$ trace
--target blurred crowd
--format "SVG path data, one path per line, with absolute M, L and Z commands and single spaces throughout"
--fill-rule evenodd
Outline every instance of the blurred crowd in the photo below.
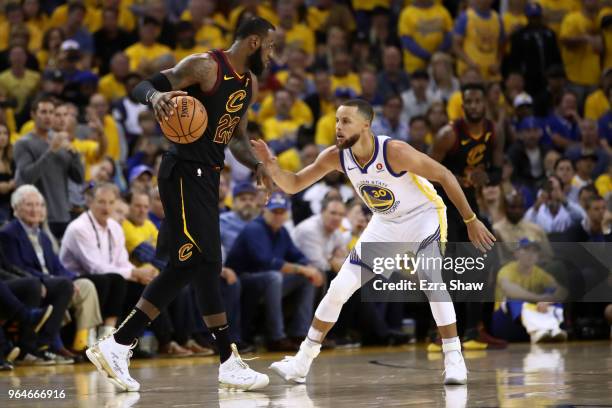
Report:
M 259 98 L 249 111 L 248 136 L 267 140 L 285 170 L 297 171 L 311 163 L 322 149 L 335 143 L 335 109 L 345 100 L 360 97 L 375 106 L 373 132 L 404 141 L 429 154 L 441 127 L 463 116 L 461 85 L 480 83 L 485 86 L 486 114 L 505 149 L 501 183 L 478 188 L 478 212 L 501 240 L 498 289 L 500 298 L 522 299 L 550 319 L 542 323 L 534 316 L 535 332 L 525 320 L 525 305 L 493 305 L 481 324 L 488 331 L 506 340 L 539 340 L 559 333 L 541 334 L 543 323 L 576 338 L 609 337 L 612 309 L 604 303 L 581 303 L 559 312 L 558 303 L 568 299 L 566 288 L 580 286 L 583 294 L 607 277 L 597 265 L 577 265 L 570 255 L 560 256 L 553 242 L 607 242 L 612 240 L 612 109 L 612 0 L 302 0 L 280 1 L 238 0 L 223 2 L 212 0 L 3 0 L 0 18 L 0 224 L 0 368 L 10 369 L 14 360 L 27 365 L 68 364 L 82 359 L 83 350 L 97 338 L 112 332 L 166 262 L 156 256 L 157 233 L 164 215 L 155 180 L 162 153 L 169 147 L 150 108 L 135 101 L 130 92 L 141 80 L 170 67 L 187 55 L 230 46 L 236 26 L 256 14 L 276 25 L 273 63 L 260 80 Z M 372 216 L 341 173 L 334 173 L 291 198 L 277 191 L 267 203 L 265 195 L 253 182 L 251 172 L 227 152 L 219 195 L 224 263 L 221 278 L 233 339 L 244 353 L 261 344 L 274 351 L 296 350 L 312 319 L 314 307 Z M 352 347 L 362 344 L 400 344 L 427 336 L 431 324 L 428 309 L 418 304 L 360 302 L 358 292 L 347 304 L 325 347 Z M 137 356 L 150 357 L 152 352 L 171 356 L 211 355 L 213 345 L 197 309 L 196 294 L 188 286 L 150 327 L 156 347 L 138 347 Z M 408 334 L 407 318 L 416 319 L 416 332 Z

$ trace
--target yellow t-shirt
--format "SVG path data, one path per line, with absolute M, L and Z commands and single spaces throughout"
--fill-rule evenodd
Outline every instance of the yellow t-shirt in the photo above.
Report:
M 405 36 L 410 36 L 422 48 L 431 54 L 438 50 L 444 39 L 445 34 L 452 30 L 452 19 L 446 8 L 440 5 L 433 5 L 427 8 L 421 7 L 409 6 L 403 9 L 400 15 L 398 25 L 398 33 L 400 37 Z M 403 53 L 404 67 L 407 72 L 411 73 L 418 69 L 426 68 L 427 62 L 411 53 L 409 50 L 404 48 Z
M 198 53 L 203 53 L 209 51 L 210 48 L 200 45 L 196 45 L 196 46 L 190 49 L 179 48 L 178 46 L 174 49 L 173 53 L 174 57 L 177 62 L 177 63 L 184 58 L 190 55 Z
M 383 7 L 389 9 L 391 5 L 391 0 L 351 0 L 352 6 L 355 11 L 370 11 L 377 7 Z
M 597 177 L 597 178 L 594 184 L 600 196 L 605 197 L 611 192 L 612 192 L 612 178 L 609 174 L 605 173 Z
M 594 85 L 598 84 L 601 74 L 600 61 L 599 54 L 589 45 L 582 45 L 576 48 L 570 49 L 561 45 L 561 53 L 567 75 L 569 81 L 581 85 Z M 578 11 L 567 14 L 561 25 L 560 35 L 560 39 L 579 36 L 598 31 L 597 23 L 597 19 L 588 19 L 582 12 Z
M 331 112 L 322 116 L 317 123 L 316 127 L 315 136 L 315 144 L 326 147 L 331 145 L 335 143 L 335 135 L 336 117 L 335 112 Z
M 487 81 L 498 80 L 502 78 L 498 75 L 496 76 L 489 74 L 489 67 L 494 64 L 498 64 L 498 55 L 500 44 L 500 34 L 502 29 L 497 12 L 491 10 L 488 18 L 483 18 L 474 10 L 470 8 L 466 11 L 467 15 L 467 21 L 463 44 L 463 48 L 468 57 L 479 66 L 483 78 Z M 457 68 L 460 77 L 468 67 L 463 61 L 457 59 Z
M 197 44 L 202 47 L 207 51 L 211 49 L 221 49 L 226 47 L 227 43 L 226 39 L 221 31 L 222 30 L 215 26 L 209 26 L 203 25 L 197 32 L 195 38 Z
M 517 15 L 510 12 L 507 12 L 502 15 L 502 19 L 504 27 L 504 32 L 507 38 L 515 31 L 527 25 L 528 20 L 525 14 L 521 14 Z
M 331 78 L 331 82 L 332 92 L 335 92 L 336 89 L 340 87 L 345 88 L 349 88 L 353 90 L 357 95 L 361 95 L 362 91 L 359 76 L 353 72 L 349 72 L 346 76 L 342 77 L 337 76 L 333 75 Z
M 545 22 L 549 28 L 553 30 L 558 37 L 560 33 L 562 21 L 567 14 L 571 12 L 580 10 L 580 0 L 534 0 L 542 6 L 543 14 Z
M 499 301 L 503 299 L 504 295 L 500 285 L 501 279 L 506 279 L 510 282 L 520 286 L 522 288 L 533 293 L 542 293 L 547 289 L 554 285 L 555 281 L 553 277 L 537 265 L 533 267 L 532 273 L 526 274 L 522 273 L 519 270 L 517 261 L 512 261 L 501 268 L 497 277 L 496 296 L 496 300 Z
M 222 13 L 217 12 L 213 14 L 212 19 L 218 26 L 224 30 L 230 30 L 230 26 L 229 22 L 226 18 Z M 192 17 L 191 13 L 189 9 L 186 9 L 181 15 L 180 19 L 186 21 L 192 21 Z
M 265 19 L 271 23 L 275 26 L 278 26 L 279 22 L 277 14 L 270 8 L 261 4 L 256 7 L 256 15 Z M 238 6 L 231 11 L 229 17 L 229 26 L 232 31 L 237 28 L 238 19 L 246 7 L 242 6 Z
M 130 70 L 137 71 L 139 66 L 150 62 L 166 54 L 172 54 L 172 50 L 168 47 L 159 43 L 155 43 L 148 48 L 139 42 L 127 48 L 125 51 L 130 60 Z
M 26 25 L 29 35 L 28 50 L 32 52 L 37 52 L 41 48 L 42 44 L 42 40 L 44 31 L 40 28 L 33 22 L 28 22 L 24 25 Z M 4 50 L 8 48 L 9 44 L 9 38 L 10 34 L 11 26 L 8 21 L 3 21 L 5 22 L 0 23 L 0 49 Z
M 142 226 L 137 226 L 127 219 L 123 221 L 122 227 L 125 237 L 125 243 L 127 250 L 130 255 L 136 247 L 145 242 L 149 243 L 155 248 L 157 241 L 158 231 L 154 224 L 148 219 L 144 222 Z
M 449 99 L 447 106 L 447 115 L 450 121 L 452 121 L 461 118 L 463 115 L 462 99 L 462 95 L 460 91 L 455 91 Z
M 106 114 L 103 122 L 105 135 L 107 139 L 107 148 L 106 155 L 110 157 L 115 161 L 119 160 L 121 151 L 120 144 L 120 140 L 119 130 L 115 121 L 113 117 L 109 114 Z
M 91 33 L 93 33 L 101 28 L 102 24 L 102 11 L 103 10 L 91 7 L 87 7 L 83 22 L 83 26 Z M 49 27 L 62 27 L 67 23 L 68 17 L 68 6 L 66 3 L 55 8 L 51 16 L 49 23 Z
M 107 101 L 111 101 L 122 98 L 126 95 L 126 90 L 124 84 L 116 79 L 112 73 L 108 73 L 110 74 L 105 75 L 100 79 L 98 87 L 99 92 L 105 97 Z
M 309 6 L 307 12 L 306 20 L 308 25 L 310 29 L 316 31 L 320 30 L 323 25 L 326 21 L 329 16 L 330 12 L 329 10 L 321 9 L 315 6 Z
M 584 111 L 585 119 L 598 120 L 602 116 L 608 111 L 610 110 L 610 104 L 608 99 L 602 89 L 598 89 L 592 93 L 586 98 Z
M 605 70 L 612 67 L 612 26 L 608 26 L 606 29 L 602 30 L 602 34 L 604 41 L 603 69 Z M 605 16 L 612 15 L 612 7 L 604 7 L 600 12 L 598 18 L 598 26 L 601 27 L 601 22 Z
M 34 130 L 34 121 L 31 119 L 30 119 L 23 124 L 19 130 L 19 138 L 23 137 L 25 135 L 30 132 Z
M 300 127 L 300 123 L 294 120 L 290 119 L 284 120 L 280 120 L 275 117 L 267 118 L 263 123 L 262 130 L 265 140 L 268 141 L 278 139 L 283 137 L 287 133 L 295 132 Z
M 300 125 L 310 126 L 313 121 L 313 115 L 308 105 L 304 102 L 302 100 L 296 99 L 291 107 L 290 114 L 291 118 Z M 257 121 L 262 124 L 268 119 L 275 116 L 274 99 L 273 95 L 267 95 L 262 102 L 257 117 Z
M 301 164 L 301 160 L 298 152 L 294 147 L 282 153 L 278 157 L 278 161 L 279 167 L 285 170 L 293 172 L 298 172 L 302 168 Z
M 91 172 L 91 166 L 98 162 L 98 154 L 99 144 L 97 141 L 89 140 L 74 139 L 71 143 L 72 147 L 81 155 L 84 167 L 84 176 L 86 181 L 90 180 Z
M 290 45 L 294 44 L 298 46 L 303 50 L 309 55 L 313 55 L 315 51 L 315 37 L 314 33 L 310 28 L 303 24 L 294 24 L 292 28 L 285 33 L 285 41 L 286 45 Z
M 14 76 L 10 69 L 8 69 L 0 73 L 0 92 L 7 97 L 15 98 L 17 103 L 15 110 L 16 112 L 20 112 L 24 108 L 28 98 L 36 91 L 40 80 L 40 75 L 38 72 L 26 69 L 23 78 L 18 78 Z

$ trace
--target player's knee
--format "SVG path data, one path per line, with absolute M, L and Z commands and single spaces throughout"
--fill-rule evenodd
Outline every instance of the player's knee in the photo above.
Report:
M 326 295 L 331 303 L 334 303 L 342 305 L 347 301 L 357 288 L 351 280 L 341 277 L 339 274 L 332 282 Z

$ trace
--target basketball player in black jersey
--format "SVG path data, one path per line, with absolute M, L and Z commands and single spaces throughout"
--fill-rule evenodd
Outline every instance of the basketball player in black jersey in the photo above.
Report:
M 256 100 L 257 79 L 270 59 L 273 46 L 272 33 L 274 28 L 267 20 L 256 17 L 246 21 L 237 29 L 235 41 L 228 51 L 216 50 L 187 57 L 172 68 L 161 72 L 137 85 L 132 94 L 139 102 L 152 106 L 159 121 L 165 120 L 174 113 L 175 106 L 172 97 L 189 94 L 202 102 L 208 114 L 208 125 L 202 137 L 191 144 L 175 144 L 163 157 L 158 176 L 159 190 L 166 217 L 159 232 L 158 247 L 169 259 L 168 267 L 147 286 L 135 307 L 114 334 L 100 341 L 86 352 L 89 358 L 119 389 L 136 392 L 140 386 L 128 373 L 128 364 L 135 341 L 149 322 L 156 318 L 186 284 L 194 283 L 204 320 L 216 341 L 220 356 L 219 381 L 222 388 L 252 390 L 264 387 L 268 384 L 268 377 L 249 368 L 241 359 L 234 344 L 230 344 L 227 321 L 220 290 L 221 254 L 218 201 L 220 172 L 224 162 L 224 150 L 227 144 L 236 158 L 255 172 L 258 181 L 270 185 L 269 178 L 260 162 L 254 157 L 246 132 L 247 110 L 251 102 Z
M 495 134 L 495 125 L 486 116 L 485 88 L 482 84 L 475 83 L 462 86 L 463 117 L 450 123 L 440 130 L 434 143 L 431 156 L 455 174 L 472 208 L 478 208 L 477 199 L 477 190 L 487 185 L 499 183 L 501 176 L 501 168 L 503 161 L 503 141 Z M 482 319 L 482 304 L 478 302 L 465 303 L 465 313 L 463 347 L 467 349 L 483 349 L 505 347 L 505 342 L 490 336 L 478 326 Z M 461 216 L 454 206 L 447 205 L 448 231 L 448 242 L 469 242 L 466 226 Z M 447 204 L 448 198 L 442 189 L 437 190 Z M 438 348 L 433 343 L 428 350 L 433 351 Z

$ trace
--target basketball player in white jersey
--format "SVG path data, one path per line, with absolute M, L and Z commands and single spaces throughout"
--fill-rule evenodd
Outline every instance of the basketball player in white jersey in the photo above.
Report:
M 492 248 L 495 237 L 476 217 L 455 177 L 447 168 L 403 142 L 372 134 L 370 126 L 373 118 L 373 111 L 370 104 L 362 100 L 350 100 L 339 106 L 336 115 L 336 144 L 325 149 L 313 163 L 295 174 L 280 168 L 275 157 L 262 140 L 251 141 L 254 151 L 278 186 L 287 193 L 295 193 L 315 183 L 328 173 L 335 170 L 344 172 L 373 213 L 373 217 L 320 303 L 307 336 L 296 355 L 274 363 L 270 367 L 285 380 L 303 383 L 313 361 L 320 352 L 321 343 L 338 318 L 342 306 L 361 285 L 361 242 L 437 243 L 446 241 L 446 209 L 443 202 L 427 179 L 440 183 L 463 217 L 472 243 L 483 252 Z M 461 345 L 457 333 L 455 311 L 449 296 L 449 302 L 429 302 L 442 339 L 445 356 L 445 384 L 466 384 L 467 371 L 461 351 Z

